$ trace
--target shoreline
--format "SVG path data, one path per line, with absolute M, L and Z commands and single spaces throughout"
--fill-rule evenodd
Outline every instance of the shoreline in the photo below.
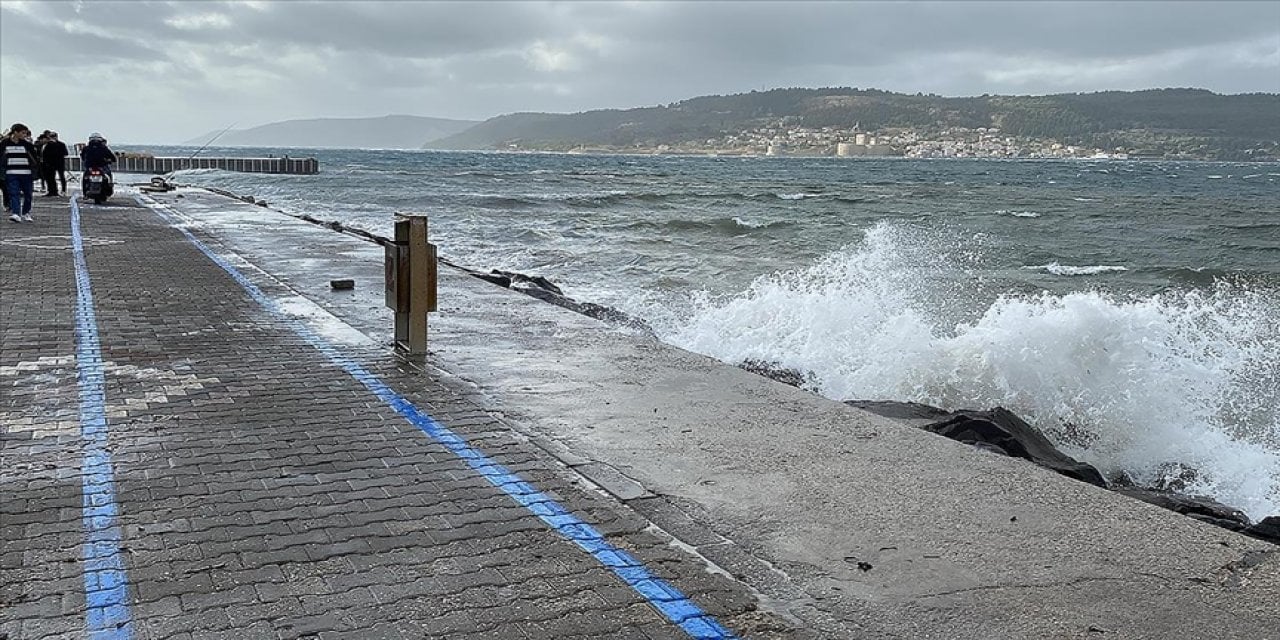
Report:
M 749 154 L 708 152 L 704 153 L 634 152 L 619 150 L 594 150 L 590 152 L 582 152 L 551 150 L 453 149 L 401 148 L 248 146 L 223 147 L 213 146 L 208 149 L 274 149 L 308 151 L 380 151 L 443 154 L 546 155 L 564 156 L 706 158 L 798 159 L 803 160 L 826 159 L 834 161 L 983 161 L 1006 162 L 1038 162 L 1042 161 L 1132 163 L 1183 162 L 1209 164 L 1241 164 L 1280 165 L 1280 158 L 1244 160 L 1230 160 L 1187 158 L 1144 157 L 1114 158 L 1097 158 L 1085 156 L 1059 157 L 1055 156 L 1037 157 L 911 157 L 899 155 L 865 156 L 841 156 L 817 154 L 810 155 L 794 154 L 768 155 L 764 153 Z M 145 150 L 158 147 L 188 149 L 195 146 L 142 143 L 119 145 L 124 148 Z

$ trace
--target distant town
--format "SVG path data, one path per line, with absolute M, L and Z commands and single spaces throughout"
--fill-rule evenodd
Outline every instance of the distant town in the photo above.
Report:
M 1121 147 L 1109 149 L 1065 144 L 1054 140 L 1004 135 L 998 128 L 974 128 L 952 127 L 931 134 L 907 128 L 887 129 L 871 132 L 833 127 L 812 128 L 779 123 L 700 141 L 653 145 L 634 144 L 624 147 L 583 146 L 571 149 L 570 153 L 606 152 L 652 154 L 729 155 L 832 157 L 891 156 L 917 158 L 1099 158 L 1120 159 L 1159 155 Z M 510 144 L 510 150 L 521 150 L 521 144 Z

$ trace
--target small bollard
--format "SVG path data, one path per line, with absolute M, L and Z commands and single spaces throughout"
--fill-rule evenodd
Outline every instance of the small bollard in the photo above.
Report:
M 437 257 L 435 245 L 428 243 L 428 217 L 419 215 L 398 214 L 394 224 L 395 234 L 394 243 L 385 245 L 385 304 L 395 312 L 395 347 L 398 354 L 417 358 L 427 353 L 428 312 L 436 310 L 437 271 Z

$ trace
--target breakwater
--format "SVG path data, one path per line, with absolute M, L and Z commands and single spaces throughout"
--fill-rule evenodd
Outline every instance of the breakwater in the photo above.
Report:
M 314 158 L 269 157 L 265 158 L 220 157 L 199 157 L 193 158 L 179 157 L 125 156 L 119 159 L 114 167 L 115 171 L 129 173 L 147 173 L 162 174 L 180 170 L 197 169 L 216 169 L 235 172 L 304 175 L 313 175 L 319 172 L 319 161 Z M 79 171 L 81 167 L 80 158 L 67 158 L 67 171 Z

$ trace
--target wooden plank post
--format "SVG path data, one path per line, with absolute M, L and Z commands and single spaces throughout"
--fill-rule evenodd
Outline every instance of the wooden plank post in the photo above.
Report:
M 428 242 L 428 221 L 426 216 L 398 214 L 394 224 L 394 244 L 385 247 L 385 304 L 395 311 L 395 347 L 398 354 L 412 358 L 420 358 L 427 354 L 428 312 L 436 310 L 437 260 L 436 247 Z

